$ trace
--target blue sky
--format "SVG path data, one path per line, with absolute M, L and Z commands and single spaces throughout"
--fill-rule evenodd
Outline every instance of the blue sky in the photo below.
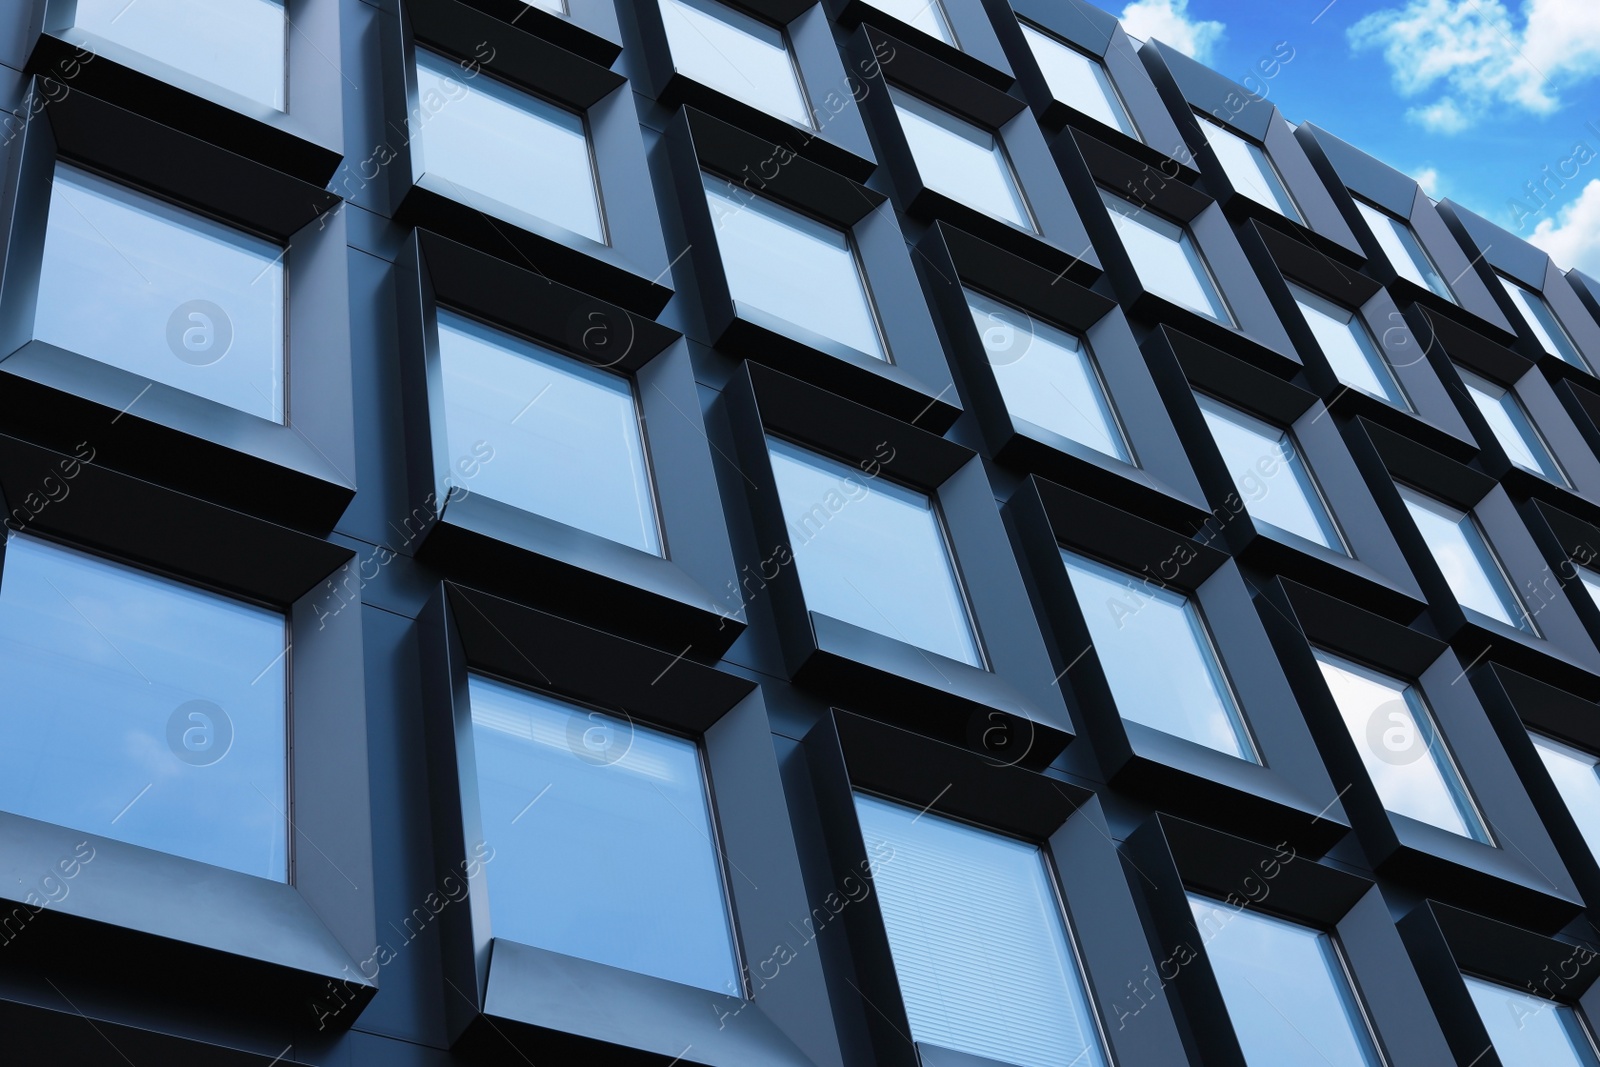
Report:
M 1269 81 L 1250 80 L 1294 122 L 1313 122 L 1423 182 L 1433 197 L 1453 199 L 1550 252 L 1559 265 L 1600 273 L 1600 0 L 1333 0 L 1095 0 L 1120 17 L 1135 36 L 1154 36 L 1188 52 L 1237 81 L 1260 77 L 1257 64 L 1286 40 L 1295 56 Z M 1529 193 L 1528 182 L 1545 185 L 1540 196 Z

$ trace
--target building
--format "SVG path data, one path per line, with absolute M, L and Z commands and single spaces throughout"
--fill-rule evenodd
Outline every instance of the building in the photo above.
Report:
M 776 1067 L 1181 1064 L 1595 1065 L 1600 889 L 1600 285 L 1312 125 L 1291 126 L 1269 100 L 1290 41 L 1232 82 L 1078 0 L 139 0 L 27 0 L 0 13 L 6 99 L 0 480 L 9 534 L 0 563 L 0 1062 L 388 1067 L 586 1063 Z

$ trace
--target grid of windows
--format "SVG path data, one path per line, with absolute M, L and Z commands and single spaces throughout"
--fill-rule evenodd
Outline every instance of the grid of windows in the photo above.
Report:
M 24 117 L 8 139 L 0 303 L 0 681 L 0 927 L 8 1049 L 65 1063 L 121 1058 L 207 1064 L 285 1032 L 317 1034 L 282 1059 L 306 1063 L 685 1062 L 710 1067 L 1201 1064 L 1504 1062 L 1596 1066 L 1591 908 L 1600 904 L 1600 575 L 1554 569 L 1600 546 L 1594 425 L 1600 287 L 1578 272 L 1536 271 L 1532 246 L 1498 246 L 1462 207 L 1418 196 L 1407 220 L 1393 171 L 1272 110 L 1222 118 L 1235 88 L 1073 0 L 856 0 L 826 4 L 711 0 L 394 0 L 31 0 L 18 86 L 73 56 L 89 73 Z M 89 944 L 106 952 L 82 998 L 55 971 Z M 1230 198 L 1181 151 L 1197 122 Z

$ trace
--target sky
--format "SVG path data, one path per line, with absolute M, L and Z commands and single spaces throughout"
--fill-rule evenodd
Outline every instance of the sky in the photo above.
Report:
M 1094 0 L 1120 18 L 1133 36 L 1163 40 L 1273 101 L 1291 122 L 1311 122 L 1413 177 L 1436 199 L 1451 199 L 1549 252 L 1558 265 L 1600 275 L 1600 0 L 1332 0 Z M 1293 58 L 1274 69 L 1272 55 L 1286 41 Z

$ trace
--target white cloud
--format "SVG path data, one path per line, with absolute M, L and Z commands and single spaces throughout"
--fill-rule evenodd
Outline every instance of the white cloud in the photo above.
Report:
M 1403 6 L 1371 12 L 1349 28 L 1348 39 L 1355 50 L 1379 50 L 1389 64 L 1396 91 L 1409 98 L 1438 92 L 1437 98 L 1407 111 L 1408 118 L 1435 132 L 1458 133 L 1489 112 L 1506 109 L 1545 116 L 1559 108 L 1561 91 L 1600 73 L 1600 5 L 1591 0 L 1522 0 L 1514 16 L 1503 0 L 1406 0 Z
M 1130 35 L 1143 40 L 1156 39 L 1202 62 L 1209 62 L 1214 48 L 1221 42 L 1226 26 L 1220 21 L 1190 19 L 1187 0 L 1135 0 L 1125 7 L 1120 15 L 1124 28 Z
M 1428 196 L 1437 199 L 1440 194 L 1441 177 L 1437 169 L 1433 167 L 1426 167 L 1416 172 L 1414 177 Z
M 1558 265 L 1565 269 L 1577 268 L 1600 277 L 1600 179 L 1593 179 L 1586 184 L 1577 199 L 1563 206 L 1555 219 L 1546 218 L 1540 221 L 1528 239 L 1531 243 L 1547 252 Z

